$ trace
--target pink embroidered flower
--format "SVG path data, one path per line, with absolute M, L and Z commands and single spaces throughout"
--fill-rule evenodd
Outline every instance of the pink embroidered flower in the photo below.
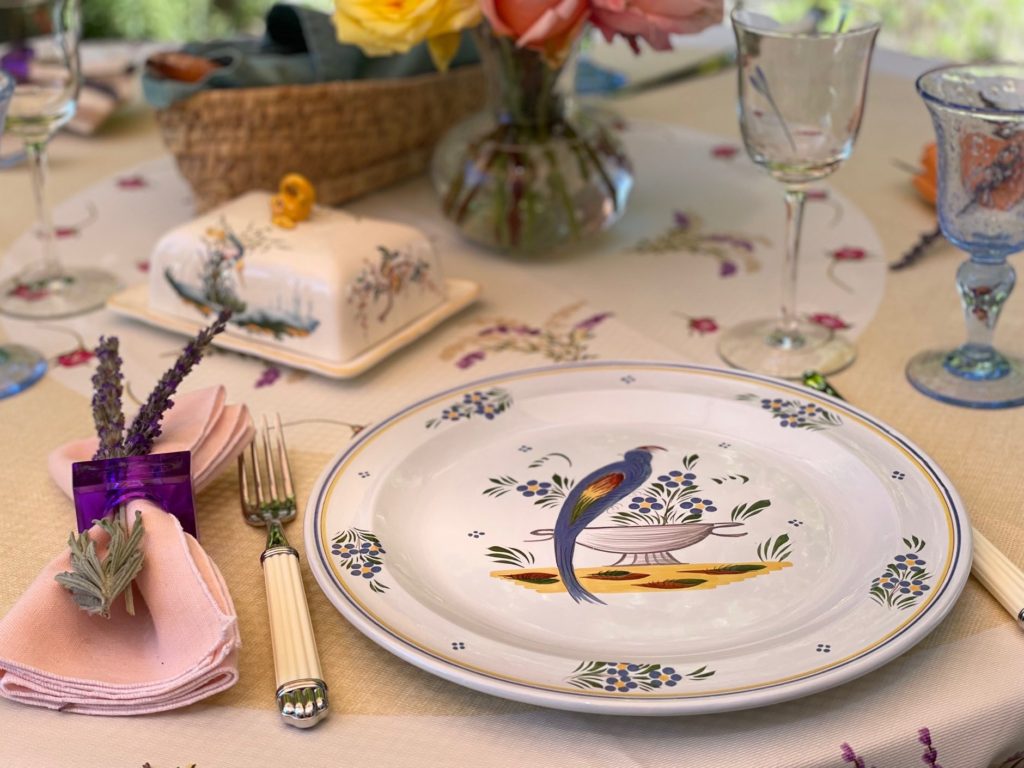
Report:
M 816 313 L 809 316 L 809 321 L 823 327 L 835 330 L 842 330 L 850 328 L 852 326 L 836 314 L 825 313 Z
M 689 319 L 688 326 L 690 331 L 703 335 L 716 332 L 719 328 L 715 320 L 710 317 L 694 317 Z
M 589 9 L 586 0 L 480 0 L 481 9 L 496 34 L 514 39 L 517 46 L 543 51 L 547 59 L 554 65 L 561 64 L 588 17 Z
M 142 175 L 136 174 L 134 175 L 122 177 L 117 179 L 117 186 L 122 189 L 141 189 L 148 186 L 147 180 Z
M 148 273 L 150 269 L 150 262 L 147 260 L 143 260 L 136 263 L 136 266 L 139 271 L 143 273 Z
M 810 201 L 821 201 L 829 199 L 829 193 L 827 189 L 824 188 L 806 189 L 806 199 Z
M 721 0 L 592 0 L 592 21 L 609 41 L 616 35 L 622 35 L 635 51 L 639 50 L 638 41 L 643 38 L 655 50 L 671 50 L 670 35 L 696 33 L 722 20 L 723 5 Z
M 70 352 L 58 355 L 56 359 L 58 364 L 62 367 L 69 368 L 81 365 L 91 360 L 96 355 L 91 351 L 81 347 Z
M 718 159 L 733 159 L 738 153 L 740 148 L 735 145 L 731 144 L 719 144 L 711 148 L 711 157 Z
M 8 292 L 8 295 L 27 301 L 36 301 L 47 297 L 49 292 L 45 285 L 41 283 L 37 284 L 20 283 Z
M 858 247 L 846 246 L 832 251 L 831 255 L 834 260 L 839 261 L 860 261 L 865 259 L 867 255 L 865 250 Z

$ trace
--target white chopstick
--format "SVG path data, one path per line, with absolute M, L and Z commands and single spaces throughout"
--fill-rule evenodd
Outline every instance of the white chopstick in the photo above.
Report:
M 983 535 L 973 527 L 973 556 L 972 573 L 978 580 L 1015 619 L 1024 628 L 1024 572 L 1011 561 Z

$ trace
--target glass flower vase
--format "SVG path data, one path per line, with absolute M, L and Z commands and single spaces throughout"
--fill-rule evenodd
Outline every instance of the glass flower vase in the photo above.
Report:
M 434 151 L 431 174 L 444 214 L 469 240 L 507 253 L 540 254 L 611 226 L 624 212 L 633 181 L 631 165 L 610 118 L 605 114 L 578 109 L 572 97 L 574 56 L 556 64 L 546 60 L 542 52 L 516 46 L 513 39 L 492 34 L 485 26 L 474 33 L 488 85 L 488 108 L 456 125 L 443 137 Z

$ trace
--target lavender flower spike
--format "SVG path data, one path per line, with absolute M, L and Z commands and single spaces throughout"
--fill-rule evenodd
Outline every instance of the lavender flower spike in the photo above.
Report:
M 130 456 L 145 455 L 149 453 L 155 440 L 161 433 L 161 422 L 164 414 L 173 404 L 172 397 L 183 379 L 199 361 L 214 337 L 224 330 L 232 312 L 226 309 L 221 311 L 216 320 L 211 326 L 201 331 L 185 348 L 173 366 L 162 377 L 132 422 L 124 441 L 124 455 Z
M 98 364 L 97 369 L 92 379 L 94 393 L 92 400 L 93 417 L 99 442 L 94 460 L 118 457 L 123 455 L 123 439 L 125 423 L 122 407 L 122 386 L 121 359 L 119 355 L 119 341 L 117 337 L 101 338 L 95 351 Z

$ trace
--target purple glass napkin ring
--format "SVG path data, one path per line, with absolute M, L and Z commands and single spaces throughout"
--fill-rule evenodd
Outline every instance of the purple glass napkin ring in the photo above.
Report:
M 198 538 L 191 475 L 191 454 L 187 451 L 155 454 L 76 462 L 72 466 L 72 483 L 78 529 L 80 533 L 92 527 L 94 520 L 102 519 L 116 511 L 121 504 L 140 499 L 148 500 L 179 520 L 185 531 Z

